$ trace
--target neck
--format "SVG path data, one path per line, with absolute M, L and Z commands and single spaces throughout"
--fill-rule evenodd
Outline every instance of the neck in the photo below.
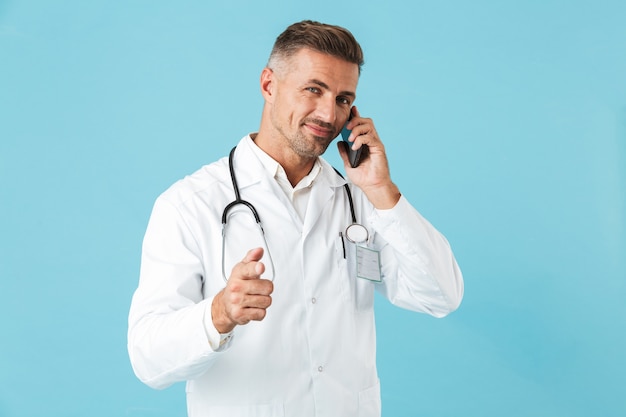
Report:
M 279 163 L 284 170 L 291 185 L 294 186 L 300 182 L 300 180 L 310 173 L 315 163 L 316 158 L 303 157 L 295 153 L 290 147 L 283 144 L 278 140 L 260 131 L 258 134 L 251 136 L 257 146 L 272 158 Z

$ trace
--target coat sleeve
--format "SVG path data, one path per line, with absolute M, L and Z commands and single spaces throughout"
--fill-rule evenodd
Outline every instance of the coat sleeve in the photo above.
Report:
M 436 317 L 443 317 L 457 309 L 463 297 L 464 285 L 461 272 L 446 238 L 415 210 L 405 198 L 402 197 L 394 209 L 382 211 L 374 210 L 370 216 L 370 224 L 378 236 L 385 242 L 381 246 L 383 284 L 378 287 L 379 291 L 395 305 L 410 310 L 426 313 Z
M 198 245 L 188 226 L 174 205 L 160 197 L 154 206 L 143 242 L 139 285 L 133 297 L 129 314 L 128 331 L 128 352 L 134 372 L 141 381 L 154 388 L 164 388 L 176 382 L 195 378 L 208 370 L 221 353 L 211 348 L 207 328 L 212 325 L 210 314 L 212 298 L 202 299 L 203 269 Z

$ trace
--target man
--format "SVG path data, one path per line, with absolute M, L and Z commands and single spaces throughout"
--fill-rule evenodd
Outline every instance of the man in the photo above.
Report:
M 186 380 L 189 416 L 380 416 L 380 391 L 375 359 L 374 292 L 375 288 L 397 306 L 441 317 L 458 308 L 463 292 L 462 276 L 447 242 L 403 197 L 390 177 L 385 150 L 371 119 L 362 117 L 353 105 L 363 57 L 360 46 L 346 29 L 304 20 L 291 26 L 277 38 L 266 69 L 261 72 L 260 87 L 265 100 L 259 132 L 244 137 L 231 154 L 175 184 L 157 199 L 145 236 L 139 286 L 133 298 L 129 319 L 129 352 L 134 371 L 144 383 L 159 389 Z M 339 148 L 351 186 L 320 157 L 348 120 L 353 149 L 369 147 L 360 165 L 352 169 L 342 143 Z M 354 223 L 364 224 L 369 236 L 356 244 L 345 229 Z M 250 211 L 258 213 L 265 235 L 259 230 Z M 224 210 L 236 197 L 244 202 Z

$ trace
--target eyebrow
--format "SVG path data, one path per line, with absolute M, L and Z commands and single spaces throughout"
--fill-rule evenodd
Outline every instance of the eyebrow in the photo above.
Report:
M 317 79 L 312 79 L 308 82 L 318 85 L 324 89 L 328 90 L 330 89 L 328 85 L 322 81 L 321 81 Z M 348 96 L 354 98 L 356 97 L 355 93 L 350 91 L 344 91 L 339 93 L 340 96 Z

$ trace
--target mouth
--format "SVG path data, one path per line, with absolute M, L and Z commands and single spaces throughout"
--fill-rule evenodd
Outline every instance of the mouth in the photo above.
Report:
M 303 125 L 316 137 L 332 139 L 335 135 L 334 136 L 335 130 L 330 126 L 324 126 L 320 124 L 308 122 Z

